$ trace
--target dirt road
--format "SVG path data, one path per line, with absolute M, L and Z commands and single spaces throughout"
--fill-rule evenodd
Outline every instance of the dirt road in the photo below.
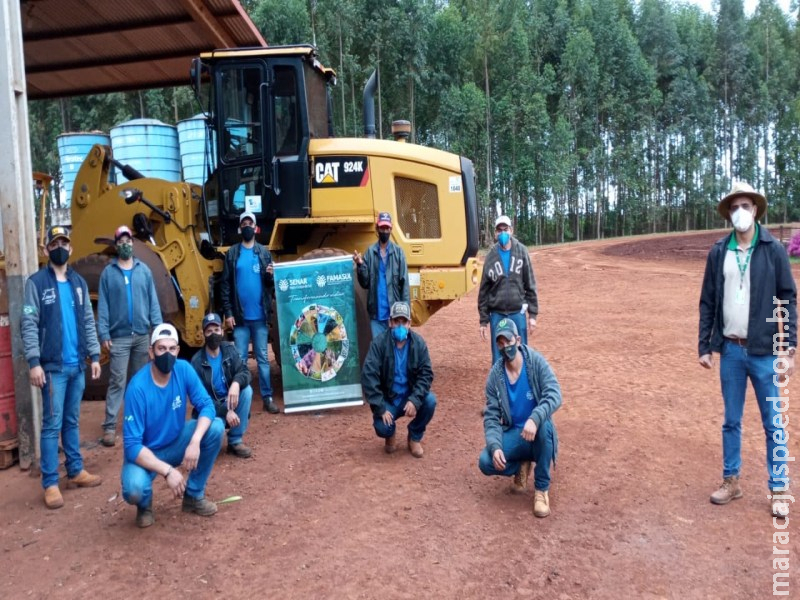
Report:
M 368 408 L 274 417 L 255 410 L 247 440 L 254 448 L 254 458 L 246 462 L 221 454 L 209 483 L 208 496 L 216 500 L 239 494 L 244 500 L 223 506 L 211 520 L 183 514 L 160 480 L 155 489 L 156 526 L 140 531 L 134 525 L 135 510 L 118 497 L 122 448 L 99 448 L 102 402 L 84 402 L 82 424 L 87 468 L 107 478 L 100 488 L 65 492 L 66 507 L 54 512 L 44 509 L 39 482 L 16 469 L 0 472 L 0 550 L 3 560 L 0 596 L 85 598 L 90 596 L 284 598 L 758 598 L 772 595 L 773 522 L 767 506 L 763 435 L 752 393 L 745 408 L 743 498 L 725 507 L 711 506 L 707 497 L 720 482 L 722 404 L 717 373 L 701 370 L 696 361 L 697 307 L 705 253 L 718 234 L 588 243 L 536 249 L 532 254 L 540 289 L 541 317 L 532 343 L 550 360 L 563 386 L 564 406 L 555 416 L 561 444 L 551 490 L 552 516 L 541 520 L 531 516 L 532 492 L 523 497 L 508 494 L 508 479 L 483 477 L 476 466 L 483 443 L 482 421 L 478 414 L 491 353 L 479 337 L 475 293 L 445 309 L 420 330 L 432 350 L 438 408 L 424 442 L 426 456 L 418 461 L 405 451 L 389 456 L 372 432 Z M 800 532 L 790 526 L 791 591 L 800 598 Z M 790 395 L 790 453 L 800 456 L 800 402 Z

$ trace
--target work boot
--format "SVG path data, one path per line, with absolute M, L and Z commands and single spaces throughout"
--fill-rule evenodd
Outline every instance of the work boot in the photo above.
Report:
M 549 496 L 548 491 L 535 490 L 534 497 L 533 512 L 536 517 L 543 518 L 550 515 Z
M 526 492 L 528 480 L 532 467 L 532 463 L 528 461 L 521 463 L 518 472 L 514 475 L 514 479 L 511 488 L 511 493 L 521 494 Z
M 385 445 L 384 449 L 387 454 L 391 454 L 396 452 L 397 448 L 396 439 L 396 434 L 393 434 L 385 439 Z
M 152 509 L 152 505 L 143 508 L 137 506 L 136 525 L 140 528 L 146 528 L 152 526 L 154 523 L 154 513 Z
M 739 476 L 731 476 L 725 478 L 719 489 L 713 493 L 710 498 L 711 503 L 718 505 L 724 505 L 728 503 L 732 500 L 741 498 L 743 493 L 739 484 Z
M 85 470 L 83 470 L 76 476 L 68 479 L 67 488 L 86 487 L 94 487 L 99 486 L 102 482 L 102 478 L 96 475 L 92 475 Z
M 228 443 L 227 448 L 227 453 L 232 454 L 240 458 L 248 458 L 252 456 L 252 452 L 251 448 L 241 443 L 233 444 Z
M 217 506 L 215 503 L 204 498 L 197 499 L 187 495 L 184 495 L 182 505 L 183 512 L 188 512 L 197 514 L 201 516 L 211 516 L 217 512 Z
M 272 396 L 266 398 L 264 402 L 264 411 L 273 414 L 278 414 L 280 411 L 276 404 L 274 402 Z
M 60 492 L 58 485 L 54 485 L 46 488 L 44 492 L 44 502 L 48 509 L 57 509 L 63 507 L 64 503 L 63 498 Z
M 790 492 L 787 490 L 782 491 L 774 490 L 769 493 L 772 497 L 771 502 L 771 512 L 774 518 L 788 518 L 790 509 Z
M 413 457 L 418 458 L 422 458 L 424 454 L 424 451 L 420 441 L 416 441 L 408 437 L 408 448 Z
M 107 447 L 111 447 L 115 446 L 116 438 L 116 434 L 114 430 L 106 430 L 103 435 L 100 441 L 103 446 Z

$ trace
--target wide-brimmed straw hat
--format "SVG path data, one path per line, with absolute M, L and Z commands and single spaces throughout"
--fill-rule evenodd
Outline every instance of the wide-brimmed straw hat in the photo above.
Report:
M 744 196 L 749 198 L 753 201 L 757 208 L 755 218 L 757 220 L 761 219 L 767 208 L 767 202 L 765 197 L 753 189 L 750 185 L 742 181 L 737 182 L 733 182 L 731 190 L 718 204 L 718 213 L 726 220 L 730 220 L 730 204 L 733 199 L 740 196 Z

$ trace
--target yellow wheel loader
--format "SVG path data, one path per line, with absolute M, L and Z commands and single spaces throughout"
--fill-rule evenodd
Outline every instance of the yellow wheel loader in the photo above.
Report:
M 376 240 L 375 223 L 378 212 L 389 211 L 395 220 L 391 239 L 403 248 L 408 264 L 413 324 L 422 324 L 434 313 L 477 285 L 478 218 L 473 166 L 470 159 L 405 142 L 409 124 L 400 121 L 395 141 L 374 139 L 374 74 L 364 91 L 365 138 L 336 138 L 333 134 L 330 91 L 336 75 L 320 64 L 313 46 L 299 46 L 220 50 L 203 54 L 192 62 L 191 81 L 196 94 L 206 106 L 208 177 L 203 186 L 144 177 L 133 169 L 114 160 L 109 147 L 94 145 L 76 176 L 72 198 L 73 252 L 71 265 L 86 278 L 94 297 L 100 273 L 113 255 L 113 231 L 123 223 L 135 231 L 135 255 L 152 269 L 164 318 L 177 326 L 186 347 L 202 346 L 201 320 L 208 310 L 220 311 L 219 285 L 224 251 L 239 240 L 239 215 L 247 210 L 257 215 L 257 241 L 268 246 L 277 262 L 324 255 L 362 253 Z M 365 355 L 371 337 L 363 290 L 357 285 L 359 349 Z M 100 384 L 87 384 L 87 397 L 104 397 L 105 377 Z M 114 184 L 111 177 L 113 165 L 130 181 Z

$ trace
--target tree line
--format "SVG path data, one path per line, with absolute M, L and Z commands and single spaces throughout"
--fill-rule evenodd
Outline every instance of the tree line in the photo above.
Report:
M 376 105 L 378 137 L 388 137 L 392 120 L 407 119 L 412 122 L 412 141 L 463 155 L 475 161 L 484 241 L 490 240 L 493 221 L 498 212 L 513 216 L 518 237 L 530 245 L 642 233 L 711 228 L 724 225 L 714 209 L 734 179 L 745 180 L 765 193 L 769 202 L 768 223 L 800 219 L 800 34 L 797 27 L 798 1 L 793 0 L 791 16 L 783 13 L 775 0 L 760 0 L 752 16 L 745 15 L 743 0 L 715 0 L 715 14 L 707 14 L 692 4 L 665 0 L 242 0 L 243 5 L 270 45 L 315 43 L 324 64 L 337 70 L 338 84 L 333 91 L 335 129 L 339 136 L 362 136 L 362 88 L 374 69 L 380 74 Z M 61 131 L 100 130 L 139 116 L 174 123 L 201 110 L 187 87 L 31 102 L 30 117 L 34 169 L 58 173 L 56 137 Z

